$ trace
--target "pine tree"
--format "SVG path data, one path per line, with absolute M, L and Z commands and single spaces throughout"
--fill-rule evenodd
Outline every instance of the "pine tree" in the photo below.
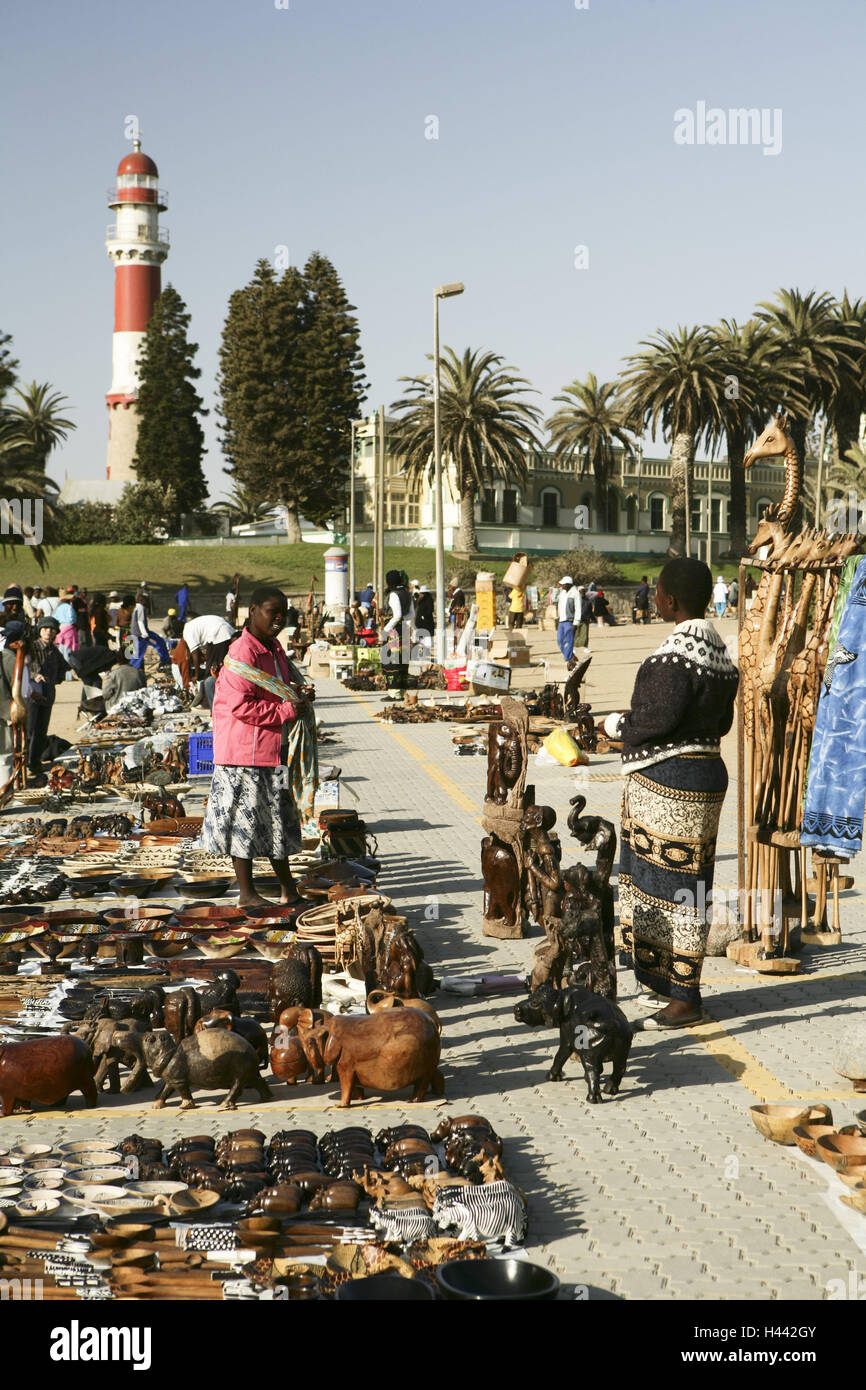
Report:
M 300 516 L 319 522 L 334 514 L 343 500 L 350 419 L 358 414 L 363 366 L 357 344 L 358 329 L 334 269 L 323 257 L 313 256 L 303 274 L 290 266 L 278 280 L 268 261 L 259 261 L 251 283 L 231 296 L 220 354 L 220 386 L 224 452 L 229 463 L 228 474 L 254 501 L 284 506 L 288 540 L 301 541 Z
M 312 521 L 322 522 L 334 516 L 344 505 L 352 419 L 358 418 L 367 387 L 358 323 L 333 264 L 322 254 L 314 251 L 304 267 L 306 314 L 304 365 L 304 381 L 306 410 L 305 449 L 314 466 L 316 486 L 306 500 L 305 511 Z
M 18 360 L 13 357 L 9 346 L 12 342 L 12 335 L 0 332 L 0 405 L 2 403 L 7 391 L 13 387 L 17 378 Z
M 202 468 L 204 436 L 199 417 L 208 414 L 194 384 L 202 374 L 193 361 L 199 345 L 188 342 L 190 316 L 178 292 L 169 283 L 157 300 L 147 328 L 138 361 L 139 373 L 137 450 L 134 462 L 138 482 L 157 482 L 163 490 L 172 489 L 178 513 L 193 511 L 203 503 L 208 491 Z

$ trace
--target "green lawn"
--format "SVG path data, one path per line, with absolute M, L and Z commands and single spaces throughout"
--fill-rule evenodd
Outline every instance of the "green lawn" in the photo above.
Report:
M 173 603 L 176 590 L 185 579 L 193 593 L 193 605 L 197 612 L 223 611 L 224 596 L 235 570 L 240 574 L 242 603 L 257 584 L 275 583 L 292 595 L 306 594 L 315 573 L 317 593 L 324 591 L 324 545 L 302 543 L 290 546 L 195 546 L 152 545 L 130 546 L 60 546 L 48 550 L 46 570 L 40 572 L 31 552 L 23 547 L 7 548 L 2 564 L 2 583 L 51 585 L 60 588 L 75 583 L 91 591 L 133 592 L 145 578 L 155 597 L 155 613 L 161 617 Z M 432 586 L 435 582 L 435 551 L 423 547 L 385 547 L 386 568 L 405 569 L 409 577 Z M 360 588 L 372 577 L 372 547 L 358 547 L 357 580 Z M 484 560 L 484 567 L 501 576 L 508 562 L 504 559 Z M 455 562 L 446 553 L 446 579 L 451 575 Z
M 133 592 L 144 578 L 155 596 L 155 614 L 163 617 L 183 579 L 190 585 L 196 612 L 222 611 L 225 593 L 234 572 L 240 572 L 242 602 L 256 584 L 275 583 L 292 595 L 306 594 L 315 573 L 317 593 L 324 591 L 324 545 L 302 543 L 295 545 L 258 546 L 171 545 L 111 546 L 59 546 L 48 551 L 46 569 L 40 572 L 31 551 L 19 546 L 6 549 L 0 572 L 4 586 L 9 583 L 52 585 L 59 588 L 75 583 L 89 590 Z M 435 582 L 435 552 L 425 547 L 385 547 L 386 568 L 404 569 L 409 577 L 433 586 Z M 617 562 L 627 583 L 638 582 L 644 573 L 654 580 L 665 562 L 664 555 L 622 559 Z M 357 548 L 357 583 L 360 588 L 372 577 L 372 547 Z M 505 556 L 485 556 L 477 565 L 501 578 L 509 560 Z M 474 569 L 446 554 L 446 579 L 454 573 Z M 718 561 L 713 570 L 729 580 L 736 574 L 736 565 Z

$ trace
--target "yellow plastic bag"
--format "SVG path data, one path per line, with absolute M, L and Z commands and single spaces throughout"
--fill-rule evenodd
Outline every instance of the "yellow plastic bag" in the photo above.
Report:
M 589 759 L 586 753 L 580 749 L 573 737 L 564 729 L 557 729 L 543 740 L 543 746 L 546 750 L 556 761 L 565 766 L 572 766 L 589 763 Z

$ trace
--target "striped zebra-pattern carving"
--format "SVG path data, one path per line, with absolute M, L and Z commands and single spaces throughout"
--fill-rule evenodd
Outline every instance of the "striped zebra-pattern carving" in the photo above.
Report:
M 525 1200 L 520 1192 L 505 1179 L 477 1186 L 467 1187 L 444 1187 L 437 1196 L 433 1211 L 433 1219 L 440 1230 L 457 1227 L 457 1240 L 503 1241 L 506 1246 L 515 1246 L 523 1243 L 529 1226 Z
M 416 1206 L 397 1208 L 372 1209 L 370 1215 L 371 1222 L 379 1233 L 381 1239 L 387 1243 L 393 1242 L 407 1245 L 417 1241 L 426 1240 L 435 1235 L 436 1227 L 426 1207 L 420 1204 Z

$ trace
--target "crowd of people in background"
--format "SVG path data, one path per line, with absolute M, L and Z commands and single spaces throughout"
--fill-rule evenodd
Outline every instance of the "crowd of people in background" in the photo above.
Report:
M 32 785 L 44 785 L 43 758 L 51 742 L 50 727 L 58 687 L 67 679 L 81 682 L 79 713 L 95 715 L 110 713 L 123 696 L 146 685 L 145 662 L 152 652 L 158 671 L 193 693 L 193 704 L 212 706 L 217 677 L 230 642 L 236 637 L 241 580 L 236 572 L 225 595 L 224 614 L 194 614 L 189 584 L 182 583 L 159 631 L 155 624 L 153 595 L 145 579 L 135 592 L 93 592 L 73 584 L 61 589 L 39 585 L 23 587 L 13 583 L 6 588 L 0 607 L 0 789 L 12 775 L 11 709 L 17 656 L 20 651 L 24 658 L 18 697 L 27 709 L 26 737 L 28 778 Z

